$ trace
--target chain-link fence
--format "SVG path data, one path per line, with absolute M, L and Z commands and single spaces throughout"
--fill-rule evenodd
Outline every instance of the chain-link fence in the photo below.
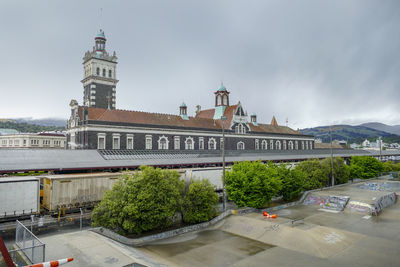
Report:
M 39 239 L 29 230 L 20 222 L 17 219 L 16 224 L 16 230 L 15 243 L 19 249 L 11 251 L 10 250 L 10 254 L 14 261 L 17 254 L 19 250 L 30 260 L 32 264 L 43 262 L 45 262 L 45 244 Z

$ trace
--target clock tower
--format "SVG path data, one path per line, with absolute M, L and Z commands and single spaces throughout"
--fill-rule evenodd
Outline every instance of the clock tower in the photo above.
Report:
M 87 51 L 83 57 L 84 77 L 82 81 L 84 89 L 84 96 L 83 100 L 84 106 L 108 109 L 116 109 L 116 85 L 118 81 L 116 78 L 116 72 L 117 58 L 115 50 L 111 56 L 106 50 L 106 38 L 103 30 L 100 30 L 95 39 L 95 45 L 92 51 Z

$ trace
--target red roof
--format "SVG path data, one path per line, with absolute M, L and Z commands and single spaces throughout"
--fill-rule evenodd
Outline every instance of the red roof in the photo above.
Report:
M 203 110 L 195 117 L 188 117 L 190 120 L 184 120 L 178 115 L 153 113 L 137 111 L 119 110 L 118 109 L 112 110 L 104 109 L 100 108 L 88 107 L 88 119 L 91 120 L 112 122 L 140 124 L 168 126 L 209 129 L 222 129 L 222 120 L 213 120 L 214 113 L 214 109 Z M 259 124 L 255 127 L 252 123 L 248 123 L 252 132 L 267 133 L 294 134 L 301 135 L 301 133 L 285 126 L 276 126 L 265 124 Z M 233 119 L 234 113 L 238 105 L 234 105 L 226 107 L 224 114 L 227 118 L 225 123 L 225 127 L 228 127 Z M 83 114 L 83 107 L 80 105 L 78 114 L 82 120 Z

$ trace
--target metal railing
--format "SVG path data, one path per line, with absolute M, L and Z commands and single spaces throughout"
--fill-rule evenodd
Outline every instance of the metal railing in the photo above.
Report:
M 10 250 L 9 252 L 14 261 L 16 261 L 17 253 L 22 252 L 29 260 L 33 264 L 43 262 L 45 262 L 45 244 L 20 222 L 17 219 L 16 224 L 16 228 L 15 243 L 18 249 L 14 250 Z

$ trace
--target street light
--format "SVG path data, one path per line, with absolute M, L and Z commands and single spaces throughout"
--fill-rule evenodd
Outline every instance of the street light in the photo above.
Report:
M 226 120 L 227 119 L 226 116 L 221 116 L 222 126 L 222 153 L 223 171 L 222 179 L 223 187 L 223 211 L 226 211 L 227 202 L 226 198 L 225 181 L 225 136 L 224 123 Z
M 331 183 L 333 187 L 334 185 L 334 177 L 333 160 L 333 152 L 332 137 L 332 133 L 331 126 L 329 126 L 330 136 L 330 146 L 331 162 L 331 176 L 332 181 Z
M 380 155 L 379 160 L 382 161 L 382 143 L 381 136 L 379 136 L 378 141 L 379 139 L 378 143 L 379 141 L 379 145 Z

